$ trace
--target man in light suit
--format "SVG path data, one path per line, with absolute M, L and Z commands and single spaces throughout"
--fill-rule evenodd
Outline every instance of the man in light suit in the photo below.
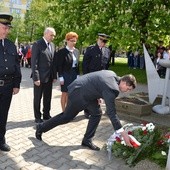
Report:
M 36 131 L 36 137 L 38 140 L 42 140 L 42 132 L 46 132 L 55 127 L 59 125 L 65 124 L 69 122 L 81 111 L 87 108 L 91 113 L 85 135 L 82 142 L 82 146 L 86 146 L 93 150 L 100 150 L 100 148 L 93 144 L 92 141 L 101 118 L 100 106 L 98 104 L 98 99 L 103 98 L 105 101 L 108 115 L 115 130 L 122 135 L 127 145 L 132 147 L 128 134 L 124 131 L 118 117 L 116 113 L 115 104 L 115 100 L 118 95 L 120 91 L 125 92 L 132 90 L 136 87 L 136 80 L 134 76 L 130 74 L 131 75 L 126 75 L 120 78 L 119 79 L 114 72 L 106 70 L 101 70 L 103 71 L 98 71 L 81 76 L 68 86 L 68 92 L 69 94 L 68 99 L 68 103 L 64 112 L 54 117 L 43 123 L 37 124 Z
M 42 112 L 41 114 L 41 99 L 43 95 L 43 119 L 47 120 L 52 117 L 50 115 L 51 104 L 52 88 L 52 84 L 55 80 L 56 82 L 57 76 L 56 71 L 54 71 L 53 62 L 53 60 L 55 52 L 55 47 L 52 41 L 54 38 L 56 34 L 55 30 L 51 27 L 47 27 L 44 31 L 44 35 L 43 38 L 34 43 L 32 47 L 32 57 L 31 59 L 32 77 L 34 84 L 34 97 L 33 101 L 35 121 L 36 123 L 40 123 L 44 121 L 41 119 Z

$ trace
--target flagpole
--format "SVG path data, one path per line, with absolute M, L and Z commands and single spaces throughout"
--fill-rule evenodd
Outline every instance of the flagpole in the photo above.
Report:
M 15 42 L 15 44 L 18 52 L 19 47 L 18 42 L 18 33 L 17 31 L 17 36 Z

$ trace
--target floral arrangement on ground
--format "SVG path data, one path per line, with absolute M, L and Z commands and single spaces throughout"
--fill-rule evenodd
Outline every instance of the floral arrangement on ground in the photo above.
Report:
M 123 158 L 129 166 L 134 166 L 140 161 L 144 159 L 148 159 L 156 163 L 161 167 L 165 167 L 167 162 L 168 153 L 170 141 L 170 133 L 165 133 L 165 131 L 160 128 L 156 127 L 151 123 L 145 123 L 147 124 L 135 125 L 131 124 L 127 124 L 123 126 L 124 130 L 128 132 L 129 136 L 131 136 L 133 140 L 133 147 L 127 147 L 123 139 L 120 134 L 116 133 L 116 132 L 111 135 L 107 142 L 107 144 L 103 147 L 108 150 L 109 159 L 111 159 L 112 154 L 116 157 Z

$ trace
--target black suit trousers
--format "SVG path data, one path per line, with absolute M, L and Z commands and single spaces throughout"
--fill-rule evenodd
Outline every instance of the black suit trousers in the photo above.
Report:
M 82 97 L 79 89 L 77 89 L 75 90 L 69 94 L 68 98 L 68 102 L 66 108 L 64 112 L 57 115 L 43 123 L 42 122 L 42 127 L 41 131 L 44 132 L 46 132 L 59 125 L 65 124 L 71 121 L 78 113 L 86 108 L 91 112 L 91 116 L 89 119 L 89 120 L 85 135 L 83 140 L 86 141 L 91 141 L 91 140 L 94 136 L 99 123 L 101 118 L 101 114 L 99 105 L 97 100 L 86 102 L 88 103 L 84 105 L 84 101 L 83 97 Z
M 52 88 L 52 81 L 50 81 L 46 83 L 41 83 L 40 86 L 36 86 L 34 83 L 34 101 L 33 99 L 34 105 L 34 113 L 35 119 L 41 119 L 41 100 L 43 96 L 43 117 L 49 116 L 50 114 L 51 104 Z
M 13 89 L 13 83 L 9 83 L 9 84 L 0 87 L 0 144 L 4 144 L 5 142 L 5 138 L 6 128 L 8 113 L 10 106 L 12 97 Z

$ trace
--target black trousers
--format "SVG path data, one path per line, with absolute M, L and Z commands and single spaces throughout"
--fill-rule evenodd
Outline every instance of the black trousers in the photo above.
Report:
M 13 89 L 13 85 L 14 84 L 10 83 L 3 86 L 0 86 L 0 144 L 4 144 L 5 142 L 6 124 L 7 124 L 8 113 L 10 106 L 12 97 Z
M 77 89 L 70 93 L 68 97 L 68 102 L 66 108 L 64 112 L 57 115 L 43 123 L 42 122 L 42 127 L 41 131 L 44 132 L 46 132 L 57 126 L 70 122 L 78 113 L 86 108 L 90 111 L 91 114 L 84 137 L 83 141 L 91 141 L 94 136 L 99 123 L 101 119 L 101 114 L 99 105 L 97 100 L 91 101 L 84 104 L 84 100 L 80 93 L 79 89 Z
M 43 117 L 48 117 L 50 114 L 51 104 L 52 88 L 52 81 L 49 82 L 45 83 L 41 83 L 40 86 L 36 86 L 34 83 L 34 98 L 33 102 L 34 106 L 34 113 L 35 119 L 41 119 L 41 100 L 43 96 Z

